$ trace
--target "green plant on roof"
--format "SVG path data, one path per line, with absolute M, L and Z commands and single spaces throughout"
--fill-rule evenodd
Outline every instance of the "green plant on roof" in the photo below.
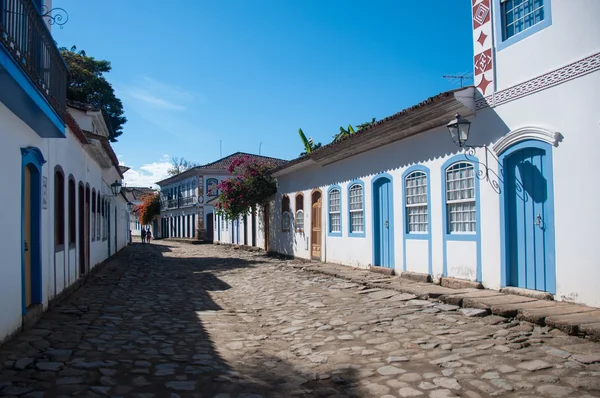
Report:
M 298 131 L 299 134 L 305 149 L 299 156 L 303 156 L 309 154 L 315 150 L 321 147 L 322 145 L 320 142 L 315 144 L 311 136 L 307 139 L 301 128 Z

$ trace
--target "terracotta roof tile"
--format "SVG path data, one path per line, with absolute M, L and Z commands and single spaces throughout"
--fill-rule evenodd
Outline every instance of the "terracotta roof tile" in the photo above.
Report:
M 279 167 L 287 163 L 287 161 L 282 159 L 275 158 L 241 152 L 237 152 L 214 162 L 199 166 L 195 167 L 198 169 L 220 169 L 227 170 L 228 168 L 235 159 L 241 156 L 247 156 L 251 158 L 249 159 L 263 161 L 271 163 L 276 167 Z
M 444 99 L 454 95 L 455 92 L 467 89 L 468 87 L 462 87 L 462 88 L 440 93 L 410 107 L 404 109 L 392 115 L 378 121 L 357 131 L 353 134 L 347 136 L 336 142 L 332 142 L 317 149 L 309 154 L 304 155 L 290 161 L 278 167 L 275 171 L 281 170 L 309 159 L 315 154 L 323 155 L 336 150 L 336 146 L 346 141 L 359 139 L 368 134 L 375 134 L 392 121 L 404 118 L 417 110 L 434 104 Z

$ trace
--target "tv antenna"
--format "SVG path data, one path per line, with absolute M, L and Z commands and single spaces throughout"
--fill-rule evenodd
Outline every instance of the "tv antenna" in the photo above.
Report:
M 462 72 L 464 73 L 460 73 L 453 75 L 443 75 L 442 77 L 447 80 L 452 84 L 456 83 L 458 80 L 460 83 L 460 88 L 464 87 L 464 81 L 474 80 L 473 79 L 472 73 L 468 72 Z

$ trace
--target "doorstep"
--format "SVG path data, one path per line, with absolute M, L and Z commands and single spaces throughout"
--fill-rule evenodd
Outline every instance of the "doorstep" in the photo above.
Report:
M 571 303 L 549 301 L 546 294 L 533 295 L 514 294 L 510 294 L 494 290 L 482 289 L 475 286 L 458 289 L 436 285 L 431 283 L 418 282 L 398 276 L 391 276 L 382 279 L 380 274 L 376 274 L 367 270 L 343 265 L 311 262 L 303 264 L 289 264 L 307 271 L 345 279 L 368 288 L 386 289 L 415 295 L 419 299 L 437 300 L 445 303 L 467 308 L 476 308 L 484 310 L 491 314 L 508 318 L 513 318 L 559 329 L 568 334 L 579 336 L 586 336 L 595 341 L 600 341 L 600 309 Z

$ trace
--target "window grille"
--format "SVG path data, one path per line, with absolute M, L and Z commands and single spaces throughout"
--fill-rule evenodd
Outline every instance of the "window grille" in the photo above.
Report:
M 503 0 L 501 6 L 503 35 L 502 39 L 505 40 L 529 28 L 534 25 L 543 21 L 545 16 L 544 0 Z
M 471 163 L 461 162 L 453 165 L 446 170 L 446 194 L 448 233 L 476 233 L 476 207 L 474 167 Z
M 364 214 L 363 191 L 363 187 L 358 184 L 351 185 L 349 198 L 350 202 L 349 208 L 350 214 L 350 233 L 359 233 L 364 232 Z
M 341 204 L 340 189 L 334 189 L 329 192 L 329 232 L 341 232 L 341 214 L 340 212 L 341 208 Z
M 428 227 L 427 182 L 427 174 L 421 171 L 415 171 L 406 176 L 405 181 L 406 214 L 407 232 L 410 233 L 428 233 Z

